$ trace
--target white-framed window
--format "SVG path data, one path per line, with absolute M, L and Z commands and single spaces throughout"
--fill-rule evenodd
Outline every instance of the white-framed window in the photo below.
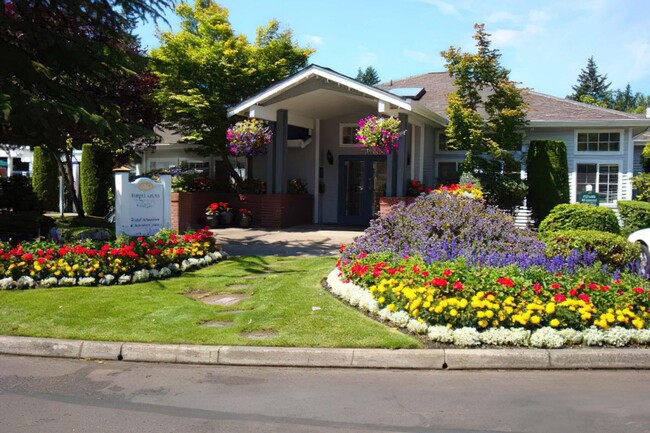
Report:
M 438 160 L 436 164 L 436 183 L 438 184 L 447 185 L 459 182 L 461 173 L 461 165 L 462 161 L 454 160 Z
M 447 154 L 464 154 L 464 151 L 462 150 L 451 149 L 448 144 L 448 138 L 445 133 L 445 131 L 437 131 L 436 134 L 436 153 Z
M 621 180 L 620 163 L 577 162 L 576 165 L 576 181 L 575 185 L 576 193 L 576 199 L 578 199 L 581 193 L 585 192 L 587 185 L 591 185 L 594 191 L 601 195 L 603 203 L 612 203 L 619 199 Z
M 621 142 L 623 135 L 622 131 L 578 131 L 576 134 L 576 153 L 581 154 L 591 153 L 598 154 L 602 154 L 603 152 L 619 154 L 622 153 L 622 142 Z
M 358 124 L 352 123 L 341 123 L 340 126 L 340 147 L 355 147 L 357 144 L 356 136 L 359 128 Z

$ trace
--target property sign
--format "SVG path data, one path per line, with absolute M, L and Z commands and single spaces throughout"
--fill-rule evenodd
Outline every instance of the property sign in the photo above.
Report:
M 149 178 L 140 178 L 132 182 L 128 182 L 128 172 L 116 172 L 116 235 L 123 233 L 130 236 L 145 236 L 152 235 L 164 228 L 170 228 L 171 224 L 170 213 L 171 204 L 170 193 L 171 183 L 169 174 L 161 176 L 161 181 L 156 181 Z
M 579 202 L 582 204 L 587 204 L 593 206 L 599 206 L 600 202 L 600 194 L 593 192 L 587 192 L 580 194 Z

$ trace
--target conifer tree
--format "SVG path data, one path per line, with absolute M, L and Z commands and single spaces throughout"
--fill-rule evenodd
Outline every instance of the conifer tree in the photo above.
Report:
M 598 69 L 592 55 L 588 60 L 586 68 L 581 70 L 576 85 L 572 86 L 574 93 L 568 96 L 568 98 L 578 101 L 604 106 L 608 106 L 611 96 L 609 89 L 611 83 L 607 83 L 607 74 L 602 75 L 598 73 Z
M 380 79 L 378 74 L 375 68 L 369 65 L 364 71 L 360 68 L 358 69 L 358 73 L 355 79 L 367 85 L 373 86 L 379 83 Z

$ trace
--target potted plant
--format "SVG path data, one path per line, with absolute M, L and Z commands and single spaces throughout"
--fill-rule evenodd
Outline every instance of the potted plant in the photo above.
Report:
M 240 208 L 238 211 L 238 218 L 240 227 L 244 228 L 248 228 L 251 227 L 252 219 L 252 214 L 251 210 L 244 208 Z
M 288 188 L 288 194 L 308 194 L 307 185 L 307 181 L 301 178 L 296 178 L 294 179 L 290 179 L 287 184 Z
M 233 215 L 232 210 L 228 202 L 218 202 L 218 212 L 219 224 L 226 226 L 232 224 L 233 220 Z
M 356 135 L 357 144 L 369 150 L 373 150 L 388 154 L 394 149 L 398 149 L 399 137 L 405 133 L 405 131 L 400 131 L 400 120 L 393 117 L 382 117 L 373 115 L 360 120 L 358 124 L 359 128 Z
M 217 227 L 219 214 L 219 203 L 210 203 L 206 209 L 205 213 L 206 221 L 206 225 L 212 228 Z
M 267 150 L 267 145 L 272 141 L 272 131 L 266 122 L 256 119 L 248 119 L 236 123 L 230 127 L 227 131 L 226 137 L 229 143 L 229 149 L 231 153 L 236 156 L 246 156 L 251 157 L 266 154 Z

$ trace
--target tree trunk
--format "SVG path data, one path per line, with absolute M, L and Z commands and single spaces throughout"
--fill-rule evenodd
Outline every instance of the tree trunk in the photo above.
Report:
M 221 156 L 224 163 L 228 169 L 231 175 L 235 181 L 235 190 L 240 193 L 240 188 L 243 180 L 232 164 L 229 158 L 229 151 L 225 148 L 219 147 L 218 150 Z
M 68 195 L 72 202 L 78 216 L 83 218 L 85 215 L 81 202 L 74 187 L 74 179 L 72 167 L 72 151 L 64 151 L 64 157 L 65 161 L 62 161 L 58 155 L 56 159 L 58 161 L 60 172 L 64 180 L 64 182 Z

